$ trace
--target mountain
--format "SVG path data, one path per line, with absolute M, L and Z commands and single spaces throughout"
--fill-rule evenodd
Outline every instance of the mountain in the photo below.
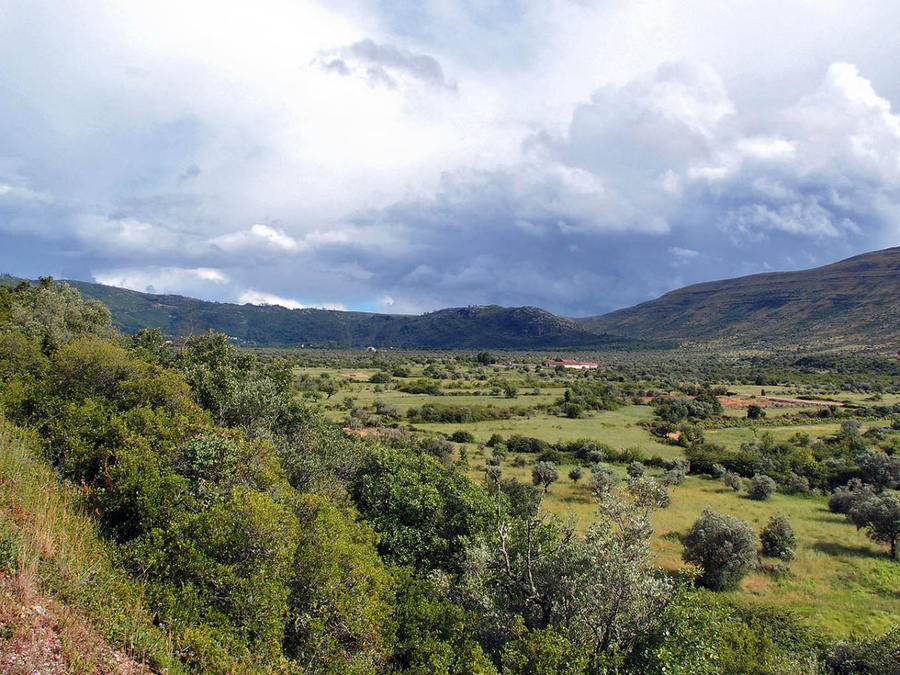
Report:
M 160 327 L 166 335 L 185 335 L 215 329 L 249 345 L 306 345 L 353 347 L 375 346 L 443 349 L 504 348 L 524 349 L 617 347 L 630 348 L 671 346 L 678 343 L 713 343 L 721 346 L 894 344 L 900 340 L 900 246 L 854 257 L 822 267 L 802 271 L 769 273 L 692 285 L 635 306 L 600 316 L 573 319 L 559 316 L 535 307 L 506 308 L 494 305 L 444 309 L 421 315 L 403 315 L 219 303 L 175 295 L 156 295 L 80 281 L 68 281 L 86 297 L 100 300 L 110 309 L 115 325 L 128 334 L 145 327 Z M 0 283 L 16 283 L 14 277 L 0 277 Z
M 900 246 L 857 256 L 821 267 L 801 271 L 768 273 L 697 284 L 670 292 L 656 299 L 604 315 L 575 320 L 586 331 L 638 338 L 669 339 L 694 342 L 717 342 L 739 346 L 762 344 L 892 344 L 900 341 Z
M 461 348 L 510 348 L 525 349 L 625 345 L 637 345 L 637 341 L 595 334 L 582 329 L 575 320 L 557 316 L 535 307 L 506 308 L 497 306 L 483 306 L 445 309 L 421 315 L 398 315 L 317 309 L 288 309 L 278 306 L 241 305 L 205 301 L 177 295 L 157 295 L 81 281 L 66 281 L 86 297 L 100 300 L 109 308 L 116 326 L 126 333 L 133 333 L 145 327 L 160 327 L 165 334 L 174 336 L 199 333 L 211 328 L 229 335 L 241 343 L 252 345 L 307 345 L 353 347 L 377 346 L 444 349 Z M 7 276 L 7 284 L 15 281 Z

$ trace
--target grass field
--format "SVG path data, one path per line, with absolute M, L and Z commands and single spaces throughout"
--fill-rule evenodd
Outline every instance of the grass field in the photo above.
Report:
M 680 447 L 662 443 L 655 439 L 642 427 L 636 423 L 652 416 L 652 409 L 646 406 L 629 405 L 614 411 L 595 412 L 581 418 L 571 419 L 543 414 L 527 418 L 488 421 L 462 425 L 429 423 L 415 425 L 419 429 L 435 432 L 450 433 L 459 429 L 470 430 L 478 441 L 485 441 L 495 432 L 507 437 L 512 434 L 536 437 L 550 442 L 569 441 L 586 438 L 603 443 L 620 450 L 631 447 L 639 447 L 647 457 L 657 455 L 668 460 L 682 455 Z
M 765 502 L 756 501 L 723 486 L 720 481 L 690 476 L 683 485 L 671 488 L 672 505 L 654 515 L 653 549 L 661 566 L 673 570 L 682 567 L 680 538 L 706 507 L 748 521 L 758 533 L 776 512 L 782 512 L 794 528 L 798 541 L 797 555 L 788 577 L 777 579 L 765 572 L 752 572 L 744 579 L 741 590 L 733 593 L 751 601 L 788 607 L 833 638 L 842 638 L 854 633 L 863 634 L 882 632 L 900 621 L 900 563 L 889 559 L 886 548 L 875 544 L 842 517 L 828 511 L 826 497 L 800 497 L 777 494 Z M 567 476 L 572 465 L 563 465 L 559 468 L 560 480 L 551 486 L 546 504 L 550 510 L 564 519 L 572 518 L 581 533 L 589 527 L 596 514 L 587 483 L 588 474 L 576 486 Z M 530 467 L 513 467 L 510 456 L 504 463 L 504 476 L 530 482 Z M 472 477 L 481 481 L 481 471 L 473 464 Z M 623 466 L 617 468 L 624 475 Z
M 720 482 L 691 475 L 683 485 L 672 488 L 672 505 L 654 515 L 653 549 L 661 566 L 672 571 L 681 567 L 681 537 L 706 507 L 747 520 L 758 533 L 776 511 L 785 514 L 798 536 L 798 552 L 789 575 L 778 578 L 761 570 L 749 574 L 735 595 L 749 601 L 789 607 L 833 638 L 884 631 L 900 621 L 900 563 L 889 560 L 885 548 L 874 544 L 843 518 L 828 511 L 825 496 L 800 497 L 777 494 L 765 502 L 754 501 L 723 486 Z M 540 379 L 520 371 L 485 368 L 486 377 L 437 381 L 444 395 L 408 394 L 393 388 L 421 377 L 421 367 L 415 367 L 408 378 L 394 378 L 392 385 L 378 386 L 367 381 L 377 370 L 302 369 L 303 373 L 318 378 L 324 371 L 343 384 L 336 393 L 318 403 L 332 420 L 341 421 L 348 414 L 343 399 L 350 397 L 354 406 L 370 410 L 377 400 L 394 407 L 404 418 L 409 408 L 428 404 L 533 408 L 545 407 L 563 396 L 569 375 Z M 653 418 L 653 409 L 646 405 L 626 405 L 614 411 L 590 412 L 576 419 L 552 415 L 544 410 L 531 410 L 527 416 L 462 424 L 416 423 L 416 430 L 449 435 L 459 430 L 471 431 L 477 442 L 466 446 L 471 463 L 470 477 L 480 482 L 483 476 L 483 457 L 476 443 L 488 440 L 492 434 L 532 436 L 553 443 L 586 438 L 620 449 L 638 447 L 646 455 L 672 459 L 683 454 L 680 447 L 659 442 L 639 422 Z M 594 520 L 595 510 L 588 485 L 589 471 L 577 486 L 567 477 L 572 464 L 559 465 L 560 480 L 551 487 L 546 506 L 560 517 L 573 519 L 578 530 L 584 532 Z M 829 420 L 818 423 L 710 429 L 703 431 L 706 439 L 733 449 L 767 432 L 782 441 L 801 431 L 813 440 L 838 433 L 841 424 Z M 786 386 L 731 385 L 726 388 L 742 400 L 763 400 L 763 395 L 792 398 L 808 391 Z M 504 461 L 504 475 L 530 483 L 532 456 L 525 456 L 529 466 L 514 467 L 512 455 Z M 873 405 L 873 396 L 841 391 L 827 397 L 857 405 Z M 766 408 L 767 420 L 807 410 L 812 406 L 788 404 Z M 518 395 L 509 399 L 493 387 L 507 381 L 518 387 Z M 725 406 L 726 417 L 746 417 L 746 406 Z M 894 405 L 900 396 L 885 394 L 878 405 Z M 624 475 L 624 466 L 614 467 Z

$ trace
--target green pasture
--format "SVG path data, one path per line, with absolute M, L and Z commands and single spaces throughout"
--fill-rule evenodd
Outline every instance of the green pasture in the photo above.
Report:
M 571 441 L 585 438 L 604 443 L 619 450 L 631 447 L 639 447 L 647 457 L 658 455 L 669 460 L 682 455 L 680 447 L 661 443 L 637 423 L 652 416 L 652 409 L 646 406 L 629 405 L 614 411 L 593 412 L 583 417 L 574 419 L 554 416 L 543 413 L 527 418 L 515 418 L 507 420 L 495 420 L 465 424 L 449 424 L 431 423 L 415 425 L 417 429 L 448 434 L 461 429 L 470 431 L 478 441 L 487 441 L 494 432 L 506 437 L 516 434 L 538 438 L 551 443 Z
M 755 501 L 722 485 L 721 481 L 690 476 L 683 485 L 671 488 L 672 505 L 654 515 L 653 549 L 660 566 L 672 570 L 682 567 L 680 538 L 706 507 L 748 521 L 758 533 L 776 512 L 782 512 L 794 528 L 798 541 L 797 553 L 788 576 L 779 578 L 762 571 L 750 573 L 733 595 L 755 602 L 789 607 L 811 624 L 834 638 L 882 632 L 900 621 L 900 563 L 889 559 L 886 547 L 874 544 L 842 516 L 828 512 L 826 496 L 801 497 L 776 494 L 767 501 Z M 588 484 L 590 474 L 587 469 L 577 485 L 567 476 L 572 464 L 558 466 L 560 479 L 552 485 L 545 503 L 552 512 L 564 519 L 572 519 L 580 533 L 589 527 L 596 515 Z M 531 465 L 515 468 L 510 455 L 503 463 L 503 476 L 530 482 Z M 469 475 L 482 481 L 483 463 L 476 460 Z M 617 470 L 624 476 L 624 467 L 616 466 Z M 651 469 L 649 475 L 661 474 Z

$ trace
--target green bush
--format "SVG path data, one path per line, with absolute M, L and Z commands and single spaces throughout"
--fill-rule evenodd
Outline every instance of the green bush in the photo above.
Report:
M 750 525 L 731 516 L 718 513 L 705 509 L 683 539 L 684 547 L 683 557 L 685 561 L 698 565 L 703 570 L 697 581 L 711 590 L 732 590 L 738 587 L 739 582 L 755 563 L 756 559 L 757 537 Z
M 793 530 L 787 520 L 782 514 L 779 513 L 771 517 L 764 529 L 760 533 L 763 554 L 770 557 L 776 557 L 786 562 L 790 562 L 794 559 L 796 547 L 796 538 Z
M 775 481 L 769 476 L 762 474 L 756 474 L 752 478 L 748 487 L 748 493 L 751 498 L 757 500 L 768 500 L 775 492 L 777 487 Z

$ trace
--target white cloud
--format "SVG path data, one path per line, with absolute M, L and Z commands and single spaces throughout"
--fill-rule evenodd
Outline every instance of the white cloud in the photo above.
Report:
M 92 278 L 98 283 L 145 292 L 163 294 L 171 293 L 182 294 L 192 291 L 209 291 L 209 285 L 221 285 L 229 282 L 229 276 L 219 269 L 202 267 L 194 268 L 162 267 L 153 267 L 149 268 L 127 268 L 113 269 L 95 272 Z
M 241 252 L 247 249 L 260 247 L 276 251 L 295 252 L 304 248 L 302 244 L 292 237 L 286 234 L 283 230 L 260 224 L 255 224 L 248 230 L 233 232 L 213 238 L 210 243 L 230 252 Z
M 677 247 L 669 247 L 668 251 L 673 255 L 677 257 L 685 259 L 694 258 L 701 254 L 697 251 L 692 249 L 688 249 L 675 246 Z
M 292 309 L 317 308 L 337 310 L 346 310 L 345 306 L 338 303 L 327 303 L 310 305 L 301 303 L 292 299 L 281 297 L 270 293 L 248 290 L 240 294 L 238 301 L 239 304 L 265 305 L 274 305 Z

